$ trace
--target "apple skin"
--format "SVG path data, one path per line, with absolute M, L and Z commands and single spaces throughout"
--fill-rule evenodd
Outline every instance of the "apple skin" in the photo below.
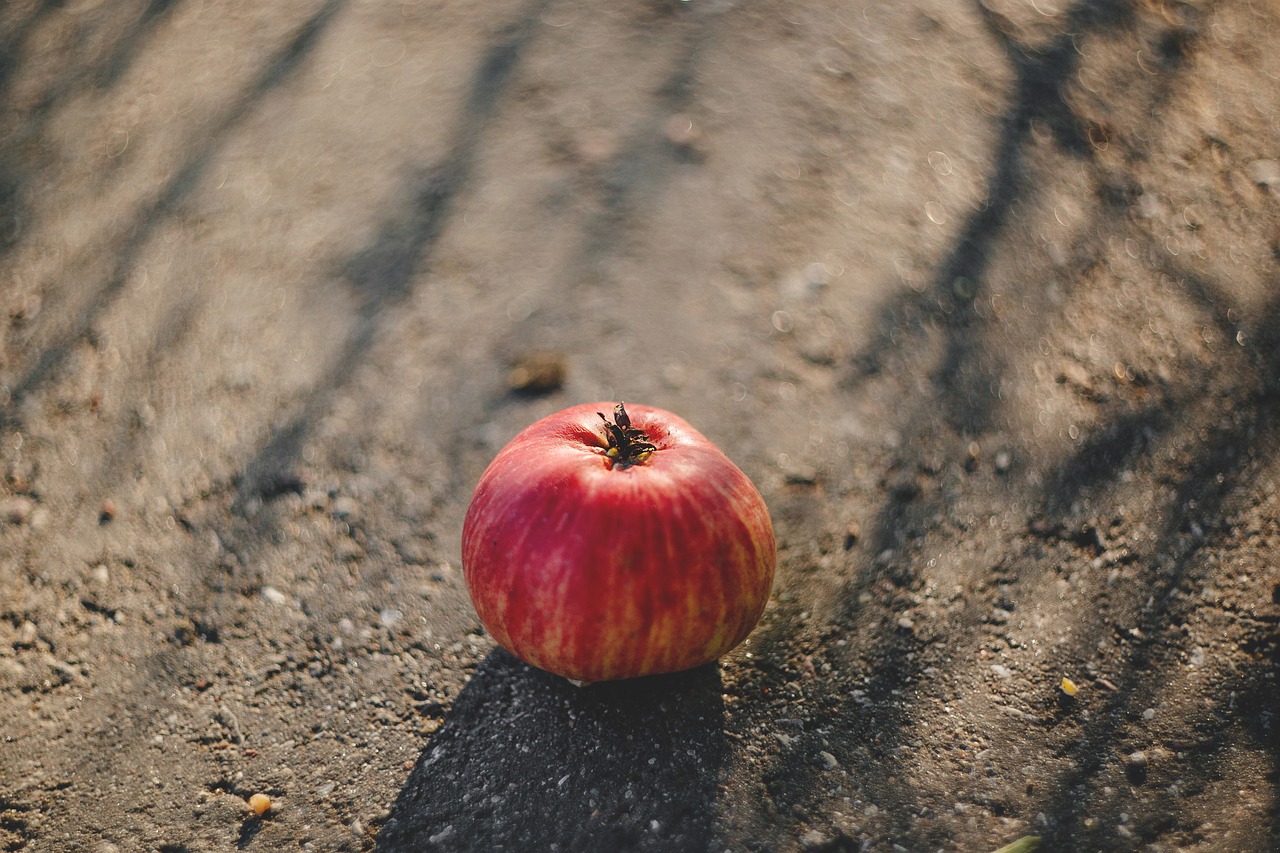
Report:
M 501 450 L 482 475 L 464 521 L 462 547 L 463 574 L 478 616 L 497 643 L 535 667 L 581 682 L 607 681 L 686 670 L 715 660 L 740 643 L 757 624 L 770 593 L 776 562 L 776 541 L 767 507 L 754 485 L 717 447 L 683 420 L 667 411 L 642 405 L 628 406 L 630 421 L 657 449 L 629 467 L 612 463 L 602 414 L 613 410 L 612 404 L 594 403 L 569 408 L 530 425 Z

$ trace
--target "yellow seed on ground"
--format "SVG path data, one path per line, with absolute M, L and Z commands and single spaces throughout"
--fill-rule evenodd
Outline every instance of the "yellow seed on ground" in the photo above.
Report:
M 1061 683 L 1061 688 L 1068 696 L 1076 696 L 1078 692 L 1078 686 L 1069 678 L 1064 676 Z
M 267 795 L 260 793 L 256 793 L 248 798 L 248 807 L 255 815 L 261 815 L 268 811 L 272 806 L 272 801 Z

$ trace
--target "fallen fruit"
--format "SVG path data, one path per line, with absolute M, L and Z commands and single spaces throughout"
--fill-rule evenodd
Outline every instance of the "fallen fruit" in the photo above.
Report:
M 756 487 L 719 449 L 682 419 L 658 408 L 616 405 L 611 420 L 603 415 L 609 404 L 586 404 L 563 410 L 528 427 L 503 448 L 481 476 L 464 522 L 462 548 L 464 575 L 476 612 L 495 641 L 528 663 L 578 682 L 606 681 L 685 670 L 715 660 L 744 640 L 759 619 L 769 595 L 776 561 L 776 544 L 768 510 Z

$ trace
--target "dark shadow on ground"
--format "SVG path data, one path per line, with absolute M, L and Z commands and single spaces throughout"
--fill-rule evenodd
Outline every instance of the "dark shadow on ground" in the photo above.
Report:
M 904 627 L 892 621 L 877 628 L 866 628 L 858 593 L 869 592 L 879 605 L 902 611 L 909 610 L 917 571 L 903 552 L 904 546 L 936 527 L 938 517 L 951 517 L 948 492 L 935 486 L 924 495 L 913 478 L 921 450 L 935 443 L 938 418 L 962 435 L 977 435 L 993 427 L 998 405 L 989 388 L 1003 369 L 987 337 L 997 331 L 976 306 L 992 255 L 996 252 L 1017 204 L 1036 192 L 1026 154 L 1036 125 L 1048 127 L 1062 152 L 1072 157 L 1088 158 L 1086 133 L 1062 96 L 1079 67 L 1079 44 L 1128 25 L 1134 13 L 1131 4 L 1084 0 L 1067 11 L 1061 32 L 1041 49 L 1026 48 L 1008 35 L 1013 27 L 981 3 L 979 13 L 1012 65 L 1014 76 L 1009 104 L 1000 119 L 984 206 L 968 218 L 928 286 L 921 294 L 906 288 L 882 310 L 870 343 L 854 358 L 855 382 L 896 367 L 883 354 L 908 363 L 929 349 L 924 342 L 933 329 L 942 329 L 945 352 L 930 378 L 937 396 L 912 404 L 930 409 L 925 413 L 909 413 L 894 425 L 902 431 L 904 469 L 902 482 L 891 483 L 860 551 L 844 612 L 837 615 L 860 659 L 838 662 L 841 667 L 868 665 L 861 675 L 865 686 L 854 701 L 814 686 L 811 702 L 827 708 L 805 728 L 827 732 L 832 742 L 870 744 L 857 758 L 859 774 L 866 774 L 867 788 L 879 790 L 878 805 L 896 817 L 901 833 L 909 832 L 920 794 L 901 782 L 890 768 L 895 750 L 904 748 L 904 729 L 910 728 L 912 686 L 920 676 L 919 651 L 933 641 L 935 628 L 927 625 Z M 796 749 L 780 757 L 774 772 L 786 794 L 782 801 L 799 806 L 812 798 L 823 779 L 811 759 L 812 749 Z M 776 623 L 760 637 L 760 649 L 776 648 L 799 630 L 801 604 L 784 608 Z M 906 324 L 908 341 L 921 345 L 915 350 L 895 340 Z
M 1048 128 L 1061 151 L 1075 158 L 1088 159 L 1091 153 L 1084 124 L 1068 105 L 1064 93 L 1075 76 L 1082 57 L 1080 46 L 1092 37 L 1107 37 L 1131 25 L 1134 14 L 1132 3 L 1107 0 L 1084 0 L 1073 5 L 1065 16 L 1060 33 L 1042 48 L 1020 45 L 1009 33 L 1015 28 L 981 2 L 975 4 L 988 29 L 1008 58 L 1015 74 L 1009 105 L 1003 114 L 982 207 L 969 216 L 928 287 L 920 293 L 907 289 L 882 310 L 872 340 L 853 361 L 861 377 L 885 369 L 882 353 L 892 353 L 904 322 L 913 336 L 920 336 L 936 325 L 946 331 L 946 352 L 932 380 L 952 426 L 969 434 L 989 429 L 996 406 L 989 387 L 1000 365 L 982 363 L 992 355 L 981 346 L 987 323 L 978 302 L 983 293 L 987 268 L 1018 203 L 1034 195 L 1036 188 L 1028 173 L 1028 151 L 1034 128 Z
M 559 677 L 535 670 L 500 649 L 486 658 L 448 712 L 445 722 L 418 760 L 378 837 L 377 849 L 387 851 L 472 850 L 562 850 L 567 851 L 706 850 L 712 840 L 715 805 L 726 748 L 720 674 L 715 664 L 679 674 L 577 688 Z
M 854 385 L 877 373 L 919 367 L 929 350 L 926 340 L 936 329 L 943 337 L 943 355 L 930 376 L 936 394 L 894 420 L 904 437 L 901 455 L 905 472 L 914 476 L 923 450 L 970 436 L 983 436 L 998 425 L 999 402 L 990 390 L 1005 370 L 994 342 L 1000 327 L 976 310 L 987 270 L 1017 203 L 1036 192 L 1026 152 L 1034 125 L 1048 128 L 1062 153 L 1085 161 L 1090 157 L 1085 127 L 1062 98 L 1082 59 L 1078 47 L 1091 36 L 1106 38 L 1134 23 L 1133 4 L 1086 1 L 1071 7 L 1061 34 L 1037 51 L 1015 44 L 999 16 L 982 6 L 983 17 L 1015 68 L 1012 102 L 1002 117 L 985 207 L 970 217 L 924 293 L 903 290 L 881 313 L 872 342 L 854 360 Z M 1084 719 L 1068 751 L 1076 765 L 1035 798 L 1050 824 L 1042 828 L 1045 850 L 1112 849 L 1122 804 L 1097 821 L 1106 771 L 1115 767 L 1123 734 L 1166 687 L 1156 673 L 1176 665 L 1180 626 L 1191 608 L 1174 594 L 1189 581 L 1199 582 L 1208 571 L 1198 560 L 1208 542 L 1198 531 L 1221 530 L 1234 504 L 1264 487 L 1247 474 L 1278 443 L 1280 368 L 1280 301 L 1264 310 L 1239 383 L 1233 390 L 1232 417 L 1188 443 L 1189 461 L 1157 515 L 1168 520 L 1153 544 L 1138 555 L 1142 598 L 1151 597 L 1136 626 L 1144 639 L 1123 644 L 1124 659 L 1112 690 Z M 922 665 L 913 653 L 934 641 L 933 626 L 867 628 L 857 593 L 870 592 L 879 606 L 907 610 L 918 585 L 909 545 L 955 515 L 948 490 L 906 478 L 900 488 L 891 481 L 857 559 L 846 609 L 836 617 L 855 656 L 836 664 L 860 669 L 866 685 L 853 703 L 816 683 L 806 694 L 807 703 L 825 710 L 806 722 L 802 734 L 812 742 L 819 731 L 833 743 L 867 745 L 837 758 L 854 764 L 895 820 L 895 833 L 931 849 L 950 840 L 920 827 L 921 793 L 887 769 L 896 750 L 909 747 L 903 731 L 912 725 L 911 688 Z M 1080 551 L 1071 558 L 1086 564 L 1106 549 L 1105 535 L 1082 523 L 1076 506 L 1082 497 L 1105 495 L 1127 470 L 1154 465 L 1149 457 L 1186 438 L 1189 417 L 1202 422 L 1213 414 L 1202 396 L 1212 377 L 1193 373 L 1150 388 L 1140 405 L 1113 407 L 1068 459 L 1050 471 L 1027 507 L 1040 530 Z M 1202 770 L 1181 775 L 1201 779 L 1229 773 L 1208 763 L 1221 761 L 1230 738 L 1249 738 L 1280 762 L 1274 707 L 1279 691 L 1265 672 L 1277 670 L 1276 645 L 1266 641 L 1268 626 L 1260 623 L 1252 635 L 1258 666 L 1240 673 L 1234 708 L 1207 708 L 1203 741 L 1185 752 Z M 802 813 L 824 783 L 810 744 L 784 751 L 769 770 L 775 802 Z M 1217 305 L 1229 304 L 1212 281 L 1180 268 L 1165 270 L 1187 298 L 1229 341 L 1236 332 Z M 806 653 L 793 639 L 805 629 L 801 603 L 781 607 L 773 626 L 757 635 L 757 654 L 781 659 Z M 1176 26 L 1163 75 L 1153 84 L 1156 106 L 1166 101 L 1196 41 Z M 1083 630 L 1077 646 L 1082 661 L 1115 626 Z M 1155 809 L 1134 831 L 1150 842 L 1168 829 Z M 1047 729 L 1062 720 L 1066 704 L 1049 697 L 1038 711 Z M 1095 216 L 1101 224 L 1122 219 L 1128 203 L 1109 205 L 1105 192 Z M 790 663 L 754 679 L 761 686 L 800 678 Z M 1016 814 L 1018 803 L 976 800 L 999 816 Z M 833 660 L 827 637 L 809 642 L 809 654 Z M 932 434 L 940 418 L 956 433 L 952 436 Z M 1009 595 L 1017 596 L 1018 571 L 1008 571 Z M 831 843 L 856 849 L 856 840 L 840 836 Z M 1178 812 L 1178 796 L 1170 792 L 1167 815 Z M 957 792 L 959 801 L 979 795 Z
M 1164 686 L 1156 672 L 1173 665 L 1181 639 L 1179 628 L 1199 605 L 1201 584 L 1211 582 L 1217 571 L 1201 557 L 1205 548 L 1226 546 L 1231 535 L 1231 516 L 1268 485 L 1257 478 L 1257 467 L 1280 446 L 1280 300 L 1275 298 L 1261 313 L 1257 338 L 1248 356 L 1253 369 L 1230 402 L 1231 410 L 1225 421 L 1205 431 L 1167 504 L 1167 520 L 1151 552 L 1141 554 L 1143 592 L 1150 603 L 1136 626 L 1139 639 L 1127 645 L 1124 665 L 1114 680 L 1114 689 L 1083 724 L 1074 770 L 1063 776 L 1044 802 L 1044 813 L 1054 817 L 1044 836 L 1049 849 L 1091 848 L 1114 840 L 1112 827 L 1120 825 L 1121 804 L 1101 806 L 1083 793 L 1095 794 L 1106 765 L 1115 761 L 1123 726 L 1157 703 Z M 1275 709 L 1280 706 L 1280 652 L 1276 619 L 1254 614 L 1236 615 L 1256 665 L 1235 673 L 1236 690 L 1224 690 L 1229 702 L 1210 705 L 1194 724 L 1198 738 L 1183 745 L 1183 755 L 1195 772 L 1177 774 L 1198 784 L 1225 775 L 1231 740 L 1246 737 L 1270 755 L 1273 767 L 1280 763 L 1280 732 Z M 1171 413 L 1192 408 L 1198 377 L 1189 377 L 1187 403 L 1152 407 L 1110 435 L 1131 438 L 1103 454 L 1114 463 L 1136 456 L 1171 432 L 1179 420 Z M 1058 470 L 1049 506 L 1063 508 L 1102 478 L 1113 482 L 1127 466 L 1115 463 L 1108 478 L 1100 477 L 1091 443 Z M 1150 843 L 1175 824 L 1171 816 L 1178 811 L 1178 779 L 1173 788 L 1157 794 L 1168 800 L 1165 809 L 1148 809 L 1130 830 Z M 1206 310 L 1218 301 L 1219 289 L 1201 278 L 1192 293 Z M 1129 774 L 1129 783 L 1141 786 L 1149 781 L 1146 766 Z M 1057 529 L 1071 535 L 1070 524 L 1054 519 Z M 1274 838 L 1280 826 L 1273 813 L 1270 835 Z

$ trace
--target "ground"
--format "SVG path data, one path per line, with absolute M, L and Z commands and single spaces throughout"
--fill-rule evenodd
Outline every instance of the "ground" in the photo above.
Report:
M 1280 97 L 1279 6 L 1255 0 L 813 0 L 633 0 L 199 2 L 195 0 L 8 0 L 0 16 L 0 850 L 28 851 L 411 850 L 979 851 L 1037 835 L 1043 850 L 1266 851 L 1280 848 Z M 472 612 L 460 567 L 460 527 L 474 483 L 497 450 L 532 420 L 574 403 L 623 399 L 672 409 L 709 436 L 758 484 L 773 514 L 780 554 L 774 593 L 754 635 L 717 664 L 679 675 L 577 688 L 497 649 Z M 261 816 L 246 807 L 256 792 L 273 802 Z

